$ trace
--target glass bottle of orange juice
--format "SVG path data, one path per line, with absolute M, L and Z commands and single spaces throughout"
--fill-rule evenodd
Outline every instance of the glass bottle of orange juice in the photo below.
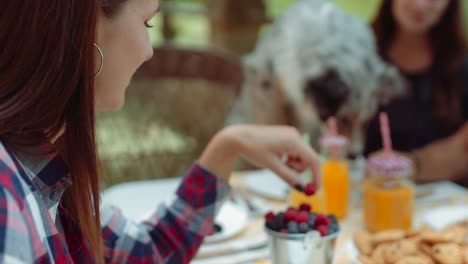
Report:
M 395 154 L 394 152 L 383 153 L 371 157 L 368 161 L 368 174 L 364 184 L 364 220 L 366 228 L 371 232 L 375 232 L 392 229 L 402 229 L 406 230 L 412 228 L 414 187 L 410 177 L 412 173 L 412 164 L 411 160 L 403 156 Z
M 324 159 L 321 166 L 322 176 L 322 184 L 324 189 L 326 212 L 329 214 L 334 214 L 341 219 L 346 216 L 348 207 L 349 187 L 350 184 L 348 163 L 346 157 L 348 141 L 345 137 L 335 134 L 324 136 L 320 141 L 321 147 L 321 152 Z

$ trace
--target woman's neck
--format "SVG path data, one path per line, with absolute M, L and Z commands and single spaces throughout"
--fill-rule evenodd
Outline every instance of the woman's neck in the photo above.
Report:
M 433 54 L 427 34 L 417 34 L 405 32 L 401 30 L 397 32 L 389 50 L 389 59 L 402 71 L 408 73 L 413 73 L 422 72 L 428 69 L 433 64 Z

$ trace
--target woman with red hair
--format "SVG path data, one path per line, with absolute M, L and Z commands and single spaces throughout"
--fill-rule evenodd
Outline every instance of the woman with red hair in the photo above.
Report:
M 233 126 L 220 131 L 211 141 L 199 159 L 191 168 L 178 189 L 174 203 L 168 207 L 162 207 L 143 223 L 134 223 L 127 220 L 114 208 L 99 207 L 99 194 L 98 161 L 95 138 L 95 111 L 118 110 L 123 105 L 125 90 L 137 68 L 153 55 L 147 32 L 148 22 L 156 13 L 159 7 L 159 0 L 1 0 L 0 6 L 0 263 L 188 263 L 195 254 L 204 237 L 212 232 L 214 215 L 229 192 L 229 177 L 235 158 L 242 157 L 259 166 L 270 168 L 290 184 L 299 188 L 302 183 L 297 174 L 307 168 L 312 168 L 318 176 L 317 154 L 303 142 L 298 132 L 288 127 Z M 285 154 L 290 162 L 280 161 Z

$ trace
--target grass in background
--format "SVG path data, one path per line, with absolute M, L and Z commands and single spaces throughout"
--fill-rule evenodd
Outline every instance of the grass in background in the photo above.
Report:
M 199 15 L 178 14 L 173 17 L 173 24 L 177 32 L 174 44 L 185 46 L 209 46 L 209 24 L 207 18 Z M 372 20 L 381 0 L 329 0 L 336 3 L 352 14 L 357 16 L 367 22 Z M 277 17 L 292 4 L 296 1 L 294 0 L 265 0 L 267 4 L 267 12 L 270 17 L 275 18 Z M 159 14 L 151 22 L 156 26 L 150 30 L 150 38 L 153 46 L 157 46 L 163 43 L 163 38 L 161 33 L 162 23 L 162 18 Z M 468 0 L 461 0 L 463 5 L 465 26 L 468 30 Z M 184 5 L 194 5 L 204 3 L 200 0 L 172 0 Z

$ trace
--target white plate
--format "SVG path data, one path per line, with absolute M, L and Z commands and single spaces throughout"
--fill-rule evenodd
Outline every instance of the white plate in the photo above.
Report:
M 215 234 L 204 239 L 205 242 L 210 243 L 226 240 L 238 234 L 244 230 L 248 223 L 248 219 L 247 208 L 234 203 L 230 201 L 226 201 L 221 208 L 219 213 L 215 221 L 222 228 L 221 232 Z
M 125 216 L 130 219 L 138 222 L 144 219 L 156 209 L 158 205 L 171 200 L 180 183 L 181 179 L 172 179 L 152 180 L 126 183 L 117 185 L 105 190 L 101 195 L 103 204 L 109 204 L 120 208 Z M 222 206 L 215 220 L 216 223 L 222 227 L 222 231 L 211 236 L 205 238 L 205 242 L 216 242 L 230 238 L 241 232 L 248 225 L 248 218 L 247 207 L 236 204 L 230 201 L 226 201 Z
M 256 171 L 252 171 L 247 174 L 244 180 L 244 184 L 249 190 L 265 197 L 275 199 L 282 200 L 286 200 L 288 196 L 289 188 L 288 184 L 270 170 L 260 170 Z
M 442 229 L 447 226 L 454 223 L 464 220 L 468 219 L 468 206 L 464 205 L 459 205 L 455 206 L 447 206 L 441 207 L 434 209 L 429 210 L 421 215 L 421 222 L 426 223 L 430 226 L 435 229 Z

